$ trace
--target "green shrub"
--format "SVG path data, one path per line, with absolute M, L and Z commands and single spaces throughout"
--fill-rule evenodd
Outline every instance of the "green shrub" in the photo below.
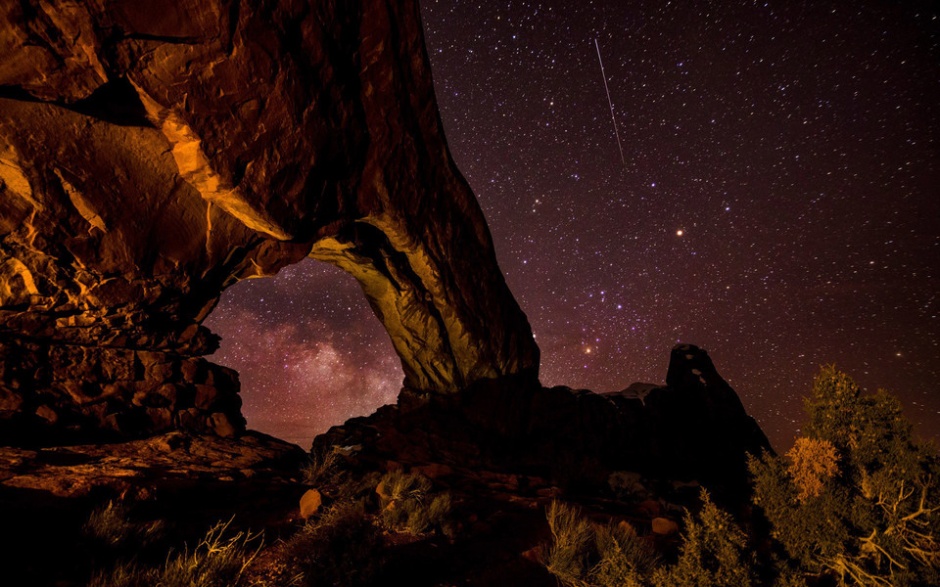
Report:
M 682 545 L 677 563 L 671 567 L 658 569 L 653 573 L 652 584 L 658 587 L 736 587 L 754 584 L 756 580 L 753 558 L 747 547 L 747 536 L 737 525 L 729 514 L 716 506 L 706 491 L 701 491 L 702 511 L 696 516 L 686 513 Z
M 395 470 L 384 475 L 377 486 L 376 491 L 385 502 L 396 502 L 406 500 L 424 500 L 432 489 L 432 482 L 426 477 L 418 473 L 406 473 L 401 470 Z
M 760 507 L 771 524 L 771 536 L 785 548 L 785 555 L 803 569 L 816 573 L 822 570 L 821 561 L 835 557 L 844 550 L 844 545 L 850 538 L 850 525 L 845 518 L 851 514 L 852 506 L 851 496 L 844 486 L 832 482 L 820 494 L 801 501 L 801 491 L 791 478 L 788 465 L 784 458 L 765 455 L 761 459 L 751 458 L 749 468 L 754 479 L 753 502 Z
M 603 587 L 641 587 L 645 584 L 643 578 L 652 571 L 657 560 L 652 550 L 644 540 L 638 537 L 633 528 L 625 524 L 601 526 L 594 529 L 598 559 L 589 572 L 590 583 Z

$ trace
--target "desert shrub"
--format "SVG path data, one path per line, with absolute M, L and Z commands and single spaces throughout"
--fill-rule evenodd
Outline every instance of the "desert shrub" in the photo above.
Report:
M 307 485 L 315 486 L 329 481 L 336 472 L 340 459 L 338 453 L 331 447 L 319 447 L 311 450 L 307 460 L 303 465 L 300 472 L 302 477 L 303 482 Z
M 761 507 L 771 525 L 773 537 L 801 572 L 834 579 L 841 584 L 888 586 L 940 585 L 940 468 L 936 450 L 917 441 L 897 399 L 884 392 L 863 396 L 852 378 L 831 366 L 823 368 L 815 380 L 812 393 L 806 401 L 808 421 L 804 428 L 805 434 L 783 458 L 769 455 L 751 459 L 749 466 L 755 483 L 754 502 Z
M 335 504 L 316 521 L 312 521 L 287 541 L 285 551 L 287 560 L 302 576 L 302 584 L 310 587 L 319 586 L 344 585 L 351 587 L 369 584 L 381 567 L 381 558 L 377 555 L 381 542 L 379 533 L 361 502 L 340 502 Z
M 639 473 L 627 471 L 615 471 L 608 476 L 608 485 L 611 491 L 618 499 L 625 500 L 638 500 L 643 499 L 649 494 L 642 482 L 642 477 Z
M 679 559 L 675 565 L 658 569 L 653 573 L 652 584 L 658 587 L 735 587 L 754 584 L 756 580 L 754 560 L 747 546 L 747 537 L 729 514 L 716 506 L 706 491 L 701 491 L 702 509 L 698 515 L 686 514 L 684 530 Z
M 401 470 L 395 470 L 384 475 L 375 490 L 386 502 L 395 502 L 409 499 L 424 500 L 432 489 L 432 483 L 427 477 L 418 473 L 406 473 Z
M 94 509 L 83 527 L 83 534 L 92 542 L 107 549 L 117 551 L 138 550 L 154 543 L 163 537 L 166 525 L 161 521 L 141 522 L 133 520 L 128 507 L 110 501 L 107 505 Z
M 175 557 L 170 557 L 164 567 L 158 584 L 164 587 L 209 587 L 219 585 L 238 586 L 241 576 L 263 547 L 261 536 L 247 531 L 229 532 L 232 519 L 224 523 L 220 522 L 210 528 L 194 549 L 186 548 Z
M 652 571 L 657 560 L 656 556 L 646 542 L 640 538 L 632 527 L 625 524 L 601 526 L 594 529 L 597 554 L 597 561 L 590 570 L 588 575 L 591 583 L 604 587 L 642 587 L 645 583 L 643 579 Z
M 657 559 L 648 544 L 627 524 L 611 525 L 595 525 L 588 521 L 577 508 L 553 500 L 546 512 L 546 516 L 552 536 L 551 543 L 543 547 L 541 554 L 543 564 L 562 584 L 571 587 L 640 587 L 644 584 L 644 576 L 651 571 Z
M 565 585 L 577 586 L 587 584 L 584 580 L 590 567 L 592 552 L 593 528 L 578 509 L 558 501 L 553 501 L 545 513 L 552 536 L 552 541 L 543 554 L 543 562 L 547 569 Z
M 221 522 L 210 528 L 194 549 L 185 548 L 179 553 L 169 555 L 162 567 L 147 567 L 132 561 L 121 562 L 108 571 L 99 573 L 92 578 L 89 587 L 150 587 L 156 585 L 163 587 L 238 587 L 245 570 L 259 552 L 262 544 L 260 535 L 242 531 L 229 532 L 230 522 Z
M 391 530 L 413 534 L 421 534 L 434 529 L 440 529 L 446 533 L 450 533 L 450 517 L 452 505 L 451 496 L 446 493 L 433 494 L 433 485 L 427 477 L 416 473 L 405 473 L 401 471 L 392 471 L 383 476 L 376 489 L 380 502 L 380 517 L 384 525 Z

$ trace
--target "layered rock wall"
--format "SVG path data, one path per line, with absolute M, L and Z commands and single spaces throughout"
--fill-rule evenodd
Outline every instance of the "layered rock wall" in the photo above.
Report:
M 340 2 L 187 0 L 163 2 L 93 1 L 66 3 L 0 1 L 0 242 L 0 421 L 32 429 L 40 425 L 138 435 L 178 426 L 230 435 L 242 428 L 235 374 L 199 358 L 215 349 L 216 338 L 200 325 L 224 288 L 241 279 L 268 275 L 308 255 L 341 267 L 356 276 L 402 358 L 406 388 L 434 394 L 454 393 L 480 380 L 517 375 L 536 380 L 539 354 L 527 322 L 503 280 L 480 207 L 449 155 L 435 101 L 417 3 L 373 0 Z

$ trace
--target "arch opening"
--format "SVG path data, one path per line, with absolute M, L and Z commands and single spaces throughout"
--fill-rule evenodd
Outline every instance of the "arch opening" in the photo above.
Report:
M 220 348 L 208 360 L 239 371 L 241 384 L 242 412 L 251 428 L 306 447 L 317 434 L 352 417 L 369 414 L 382 405 L 393 403 L 402 385 L 403 375 L 401 362 L 382 324 L 375 316 L 357 280 L 345 271 L 328 263 L 306 258 L 300 262 L 284 268 L 273 277 L 244 280 L 226 289 L 217 305 L 204 324 L 221 337 Z

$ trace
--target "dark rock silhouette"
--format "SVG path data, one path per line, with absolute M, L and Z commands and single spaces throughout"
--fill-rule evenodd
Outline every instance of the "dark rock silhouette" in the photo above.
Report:
M 695 480 L 738 496 L 747 490 L 746 454 L 758 455 L 771 447 L 757 423 L 748 416 L 734 391 L 719 375 L 705 351 L 686 343 L 673 348 L 666 386 L 635 384 L 621 392 L 602 394 L 562 387 L 546 388 L 508 380 L 479 382 L 459 395 L 419 398 L 403 391 L 397 406 L 386 406 L 369 417 L 352 419 L 315 439 L 314 451 L 322 451 L 334 446 L 357 446 L 358 459 L 380 469 L 404 464 L 409 467 L 439 464 L 487 468 L 546 477 L 562 485 L 605 486 L 612 471 L 636 471 L 654 479 Z
M 14 436 L 46 424 L 56 429 L 105 430 L 124 436 L 181 428 L 233 435 L 243 429 L 236 374 L 198 358 L 216 348 L 216 338 L 200 325 L 225 288 L 240 279 L 268 275 L 309 255 L 345 269 L 357 278 L 402 358 L 406 388 L 434 393 L 454 393 L 479 380 L 519 373 L 536 380 L 539 354 L 526 319 L 505 285 L 479 205 L 449 155 L 436 105 L 417 5 L 415 1 L 315 3 L 285 0 L 261 5 L 228 1 L 180 2 L 28 6 L 6 1 L 0 11 L 0 198 L 0 413 Z

